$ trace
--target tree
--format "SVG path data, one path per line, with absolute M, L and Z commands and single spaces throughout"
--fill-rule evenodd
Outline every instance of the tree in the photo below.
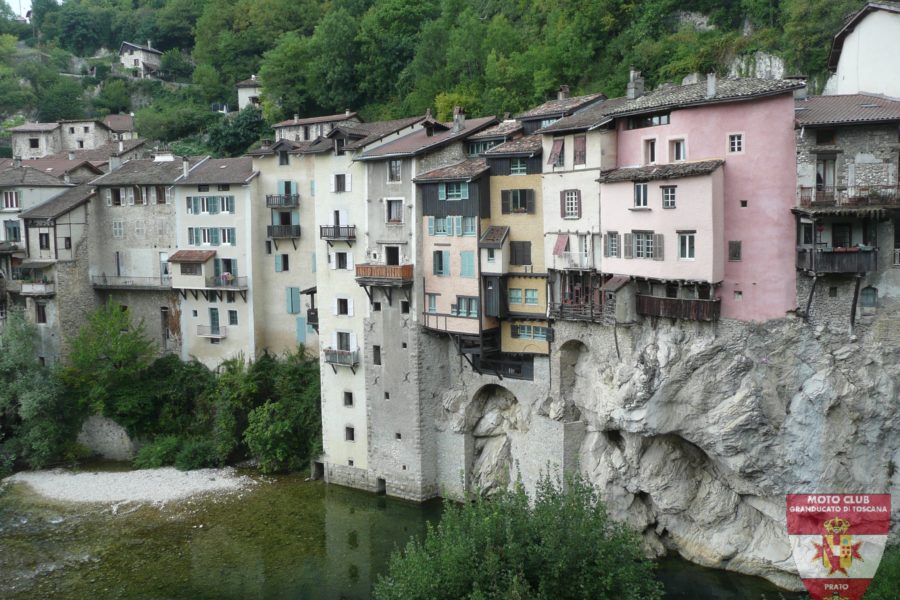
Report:
M 276 47 L 265 54 L 259 72 L 261 83 L 263 87 L 264 113 L 269 120 L 274 120 L 281 116 L 294 113 L 307 114 L 315 105 L 311 90 L 314 86 L 307 69 L 300 67 L 316 59 L 309 39 L 292 32 L 282 36 Z
M 179 49 L 170 49 L 163 53 L 160 68 L 167 78 L 174 80 L 181 81 L 189 80 L 194 68 L 189 55 L 185 52 Z
M 131 107 L 131 98 L 127 83 L 124 79 L 108 79 L 102 86 L 100 93 L 94 101 L 94 105 L 106 112 L 112 114 L 129 112 Z
M 661 586 L 653 577 L 653 564 L 643 556 L 639 536 L 624 525 L 611 521 L 595 489 L 581 477 L 571 478 L 564 489 L 545 476 L 538 484 L 533 507 L 521 485 L 487 499 L 474 496 L 462 505 L 448 506 L 438 526 L 429 526 L 424 542 L 413 538 L 402 553 L 392 555 L 387 575 L 378 578 L 374 595 L 378 600 L 403 599 L 477 599 L 522 598 L 647 600 L 663 598 Z
M 260 110 L 253 106 L 247 106 L 235 116 L 223 119 L 209 131 L 209 144 L 215 154 L 222 156 L 237 156 L 243 154 L 249 146 L 267 134 L 270 130 L 264 119 Z
M 37 104 L 38 120 L 42 122 L 53 122 L 66 119 L 75 119 L 82 118 L 85 112 L 83 106 L 81 85 L 75 81 L 60 77 L 56 81 L 39 94 Z

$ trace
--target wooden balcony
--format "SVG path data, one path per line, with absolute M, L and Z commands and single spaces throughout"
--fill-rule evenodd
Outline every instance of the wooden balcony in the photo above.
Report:
M 358 285 L 369 286 L 404 286 L 409 285 L 413 282 L 414 270 L 413 265 L 409 264 L 401 265 L 367 264 L 356 265 L 356 277 Z
M 343 241 L 347 242 L 356 240 L 356 226 L 320 226 L 320 239 L 328 241 Z
M 227 337 L 227 326 L 201 325 L 197 325 L 197 337 L 219 339 L 223 339 Z
M 642 295 L 636 295 L 637 314 L 647 316 L 662 317 L 698 321 L 717 321 L 720 316 L 720 300 L 671 298 Z
M 801 248 L 797 249 L 797 269 L 805 271 L 823 274 L 861 274 L 877 270 L 877 249 L 861 249 L 857 247 L 844 249 L 823 249 Z M 895 251 L 895 265 L 897 257 Z
M 98 276 L 91 276 L 91 285 L 96 289 L 148 290 L 169 289 L 172 287 L 172 276 L 148 277 L 114 276 L 100 275 Z
M 359 355 L 358 350 L 346 350 L 330 348 L 325 348 L 323 351 L 324 359 L 327 364 L 339 366 L 344 366 L 354 368 L 359 364 Z
M 601 304 L 587 303 L 559 303 L 550 305 L 550 317 L 554 319 L 576 321 L 601 322 L 603 317 Z
M 835 186 L 799 187 L 798 192 L 799 204 L 803 207 L 837 206 L 848 207 L 889 206 L 900 206 L 900 186 L 899 185 Z
M 267 237 L 274 239 L 278 239 L 295 238 L 300 237 L 300 225 L 267 225 Z
M 272 194 L 266 196 L 266 206 L 270 208 L 290 208 L 299 206 L 300 194 Z
M 227 275 L 218 275 L 220 276 L 207 277 L 205 280 L 205 287 L 210 288 L 232 290 L 246 290 L 248 287 L 248 282 L 247 277 L 238 277 Z

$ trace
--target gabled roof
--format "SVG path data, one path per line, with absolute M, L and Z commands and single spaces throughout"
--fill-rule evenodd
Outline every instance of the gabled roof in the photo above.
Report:
M 422 116 L 393 120 L 366 123 L 355 123 L 337 128 L 337 132 L 333 131 L 329 133 L 329 137 L 323 137 L 318 139 L 306 149 L 300 153 L 319 153 L 331 151 L 334 147 L 334 142 L 331 138 L 341 132 L 351 139 L 343 146 L 347 150 L 361 150 L 370 144 L 418 123 L 423 120 Z
M 92 184 L 99 186 L 144 185 L 173 185 L 183 174 L 183 160 L 177 157 L 171 161 L 156 161 L 149 159 L 134 159 L 124 162 L 119 168 L 92 181 Z M 195 156 L 189 159 L 190 166 L 196 165 L 201 160 Z
M 73 160 L 49 158 L 41 158 L 39 159 L 30 159 L 22 160 L 22 165 L 36 169 L 61 180 L 66 174 L 83 168 L 94 173 L 91 177 L 102 174 L 104 172 L 88 160 Z M 0 159 L 0 169 L 11 168 L 14 163 L 14 159 Z
M 95 194 L 95 188 L 90 185 L 84 184 L 69 189 L 41 204 L 28 210 L 24 211 L 20 214 L 20 218 L 25 219 L 54 219 L 89 201 L 91 197 Z
M 348 120 L 357 116 L 357 112 L 351 112 L 347 111 L 347 112 L 337 114 L 299 119 L 289 119 L 275 124 L 271 127 L 276 128 L 292 126 L 316 124 L 320 123 L 337 122 Z
M 178 185 L 220 184 L 244 184 L 259 173 L 252 168 L 252 158 L 248 156 L 243 157 L 216 159 L 210 158 L 201 162 L 192 168 L 187 178 L 177 180 Z
M 520 121 L 512 119 L 506 119 L 493 126 L 474 134 L 467 139 L 471 141 L 482 140 L 508 139 L 512 135 L 522 130 L 523 127 Z
M 267 142 L 255 149 L 247 151 L 245 155 L 252 156 L 264 156 L 273 155 L 282 150 L 292 152 L 301 151 L 311 146 L 316 141 L 295 141 L 287 139 L 282 139 L 274 142 Z
M 111 156 L 119 156 L 130 152 L 140 147 L 145 145 L 145 141 L 140 139 L 127 140 L 110 142 L 93 149 L 80 149 L 64 151 L 50 155 L 44 158 L 67 159 L 70 153 L 77 160 L 85 160 L 93 162 L 107 162 Z M 120 142 L 123 149 L 119 150 Z
M 889 1 L 876 1 L 874 2 L 869 2 L 858 11 L 850 16 L 840 30 L 833 36 L 832 48 L 829 56 L 827 65 L 830 70 L 834 71 L 837 67 L 845 39 L 856 27 L 865 18 L 871 13 L 880 10 L 896 13 L 900 13 L 900 3 Z
M 480 158 L 466 160 L 455 164 L 438 168 L 415 177 L 413 181 L 417 183 L 431 183 L 447 181 L 470 181 L 490 169 L 485 160 Z
M 236 87 L 241 88 L 254 88 L 261 87 L 261 83 L 259 79 L 254 76 L 253 77 L 240 81 L 236 85 Z
M 525 120 L 530 120 L 549 117 L 567 115 L 592 103 L 605 99 L 605 97 L 601 92 L 587 95 L 553 99 L 520 114 L 515 118 Z
M 216 250 L 177 250 L 168 260 L 169 263 L 204 263 L 216 255 Z
M 143 46 L 129 42 L 123 41 L 120 45 L 119 55 L 122 51 L 125 46 L 129 46 L 142 51 L 162 55 L 163 52 L 154 48 L 147 46 Z
M 563 133 L 590 130 L 609 122 L 612 118 L 609 114 L 629 101 L 625 96 L 606 100 L 592 104 L 580 110 L 569 116 L 565 117 L 546 127 L 537 131 L 542 134 L 557 133 Z
M 490 225 L 485 231 L 479 241 L 479 248 L 492 248 L 496 249 L 501 248 L 509 233 L 510 227 L 508 226 Z
M 795 118 L 798 125 L 804 126 L 875 123 L 886 123 L 900 121 L 900 101 L 878 96 L 866 94 L 854 94 L 850 95 L 814 96 L 795 100 Z
M 19 132 L 47 132 L 52 131 L 60 127 L 59 122 L 53 122 L 51 123 L 26 123 L 22 125 L 11 128 L 7 131 L 14 133 Z
M 104 117 L 103 122 L 110 130 L 119 132 L 134 131 L 134 117 L 129 114 L 111 114 Z
M 437 132 L 429 136 L 426 129 L 421 129 L 400 138 L 368 151 L 361 155 L 357 160 L 374 160 L 398 157 L 405 157 L 414 156 L 466 138 L 470 135 L 487 128 L 496 122 L 496 117 L 491 116 L 473 119 L 467 119 L 463 129 L 455 131 L 451 127 L 445 131 Z
M 59 178 L 28 166 L 21 166 L 19 167 L 10 167 L 0 171 L 0 187 L 70 187 Z
M 511 156 L 533 156 L 542 153 L 542 136 L 538 134 L 531 135 L 514 139 L 493 147 L 486 151 L 484 155 L 488 157 Z
M 685 162 L 614 169 L 602 172 L 597 180 L 601 183 L 636 182 L 646 182 L 704 175 L 710 174 L 723 165 L 726 161 L 720 160 L 706 160 L 708 161 Z

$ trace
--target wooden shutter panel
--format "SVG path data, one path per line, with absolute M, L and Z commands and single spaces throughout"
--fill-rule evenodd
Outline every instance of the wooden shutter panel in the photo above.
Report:
M 274 257 L 275 261 L 275 272 L 282 272 L 282 266 L 281 255 L 276 254 Z
M 347 173 L 345 179 L 345 191 L 348 192 L 352 191 L 351 182 L 352 184 L 352 175 L 351 173 Z
M 444 183 L 440 183 L 439 185 L 438 183 L 438 199 L 441 200 L 446 200 L 446 186 Z
M 633 259 L 633 234 L 625 233 L 623 236 L 623 243 L 622 245 L 625 259 Z
M 563 190 L 564 191 L 560 191 L 560 216 L 561 218 L 565 218 L 566 214 L 565 207 L 565 191 Z
M 449 276 L 451 274 L 450 263 L 450 251 L 442 251 L 442 265 L 443 269 L 441 274 Z
M 517 338 L 519 337 L 518 332 L 518 327 L 515 323 L 511 323 L 513 324 L 510 324 L 510 336 L 513 338 Z
M 441 260 L 441 251 L 433 251 L 432 264 L 433 262 L 432 271 L 433 275 L 441 275 L 441 269 L 439 264 Z
M 664 260 L 664 234 L 654 234 L 653 238 L 654 242 L 653 253 L 653 260 L 660 261 Z
M 469 199 L 469 186 L 468 182 L 462 182 L 460 188 L 461 186 L 461 200 L 465 200 Z
M 293 299 L 292 292 L 292 288 L 288 287 L 286 290 L 286 311 L 290 314 L 294 314 L 295 312 L 292 301 Z
M 526 199 L 527 213 L 534 214 L 536 209 L 535 207 L 536 203 L 535 194 L 535 190 L 529 188 L 526 192 Z
M 501 214 L 510 214 L 510 190 L 502 190 L 501 193 Z
M 610 236 L 609 234 L 602 234 L 603 253 L 603 257 L 608 257 L 610 256 L 609 252 Z
M 105 201 L 107 206 L 112 206 L 112 202 L 111 191 L 109 188 L 105 188 L 107 189 L 104 189 L 104 195 Z
M 580 219 L 581 218 L 582 214 L 582 205 L 581 192 L 580 190 L 576 190 L 576 194 L 577 202 L 576 200 L 577 211 L 577 215 Z
M 522 245 L 523 263 L 521 264 L 527 265 L 532 265 L 531 254 L 531 242 L 523 242 Z
M 621 238 L 620 234 L 616 233 L 615 235 L 616 247 L 616 251 L 614 255 L 615 257 L 620 258 L 621 258 L 622 254 L 622 247 Z
M 452 218 L 455 224 L 455 236 L 462 236 L 462 216 L 457 216 Z

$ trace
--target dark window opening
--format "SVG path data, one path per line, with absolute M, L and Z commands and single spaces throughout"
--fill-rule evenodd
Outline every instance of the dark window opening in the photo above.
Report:
M 352 407 L 354 403 L 353 393 L 345 390 L 343 397 L 343 405 L 346 407 Z
M 402 302 L 401 300 L 401 313 L 406 314 L 410 313 L 410 303 L 407 301 L 403 300 Z
M 381 348 L 378 344 L 373 347 L 373 361 L 374 365 L 382 365 L 381 354 Z

